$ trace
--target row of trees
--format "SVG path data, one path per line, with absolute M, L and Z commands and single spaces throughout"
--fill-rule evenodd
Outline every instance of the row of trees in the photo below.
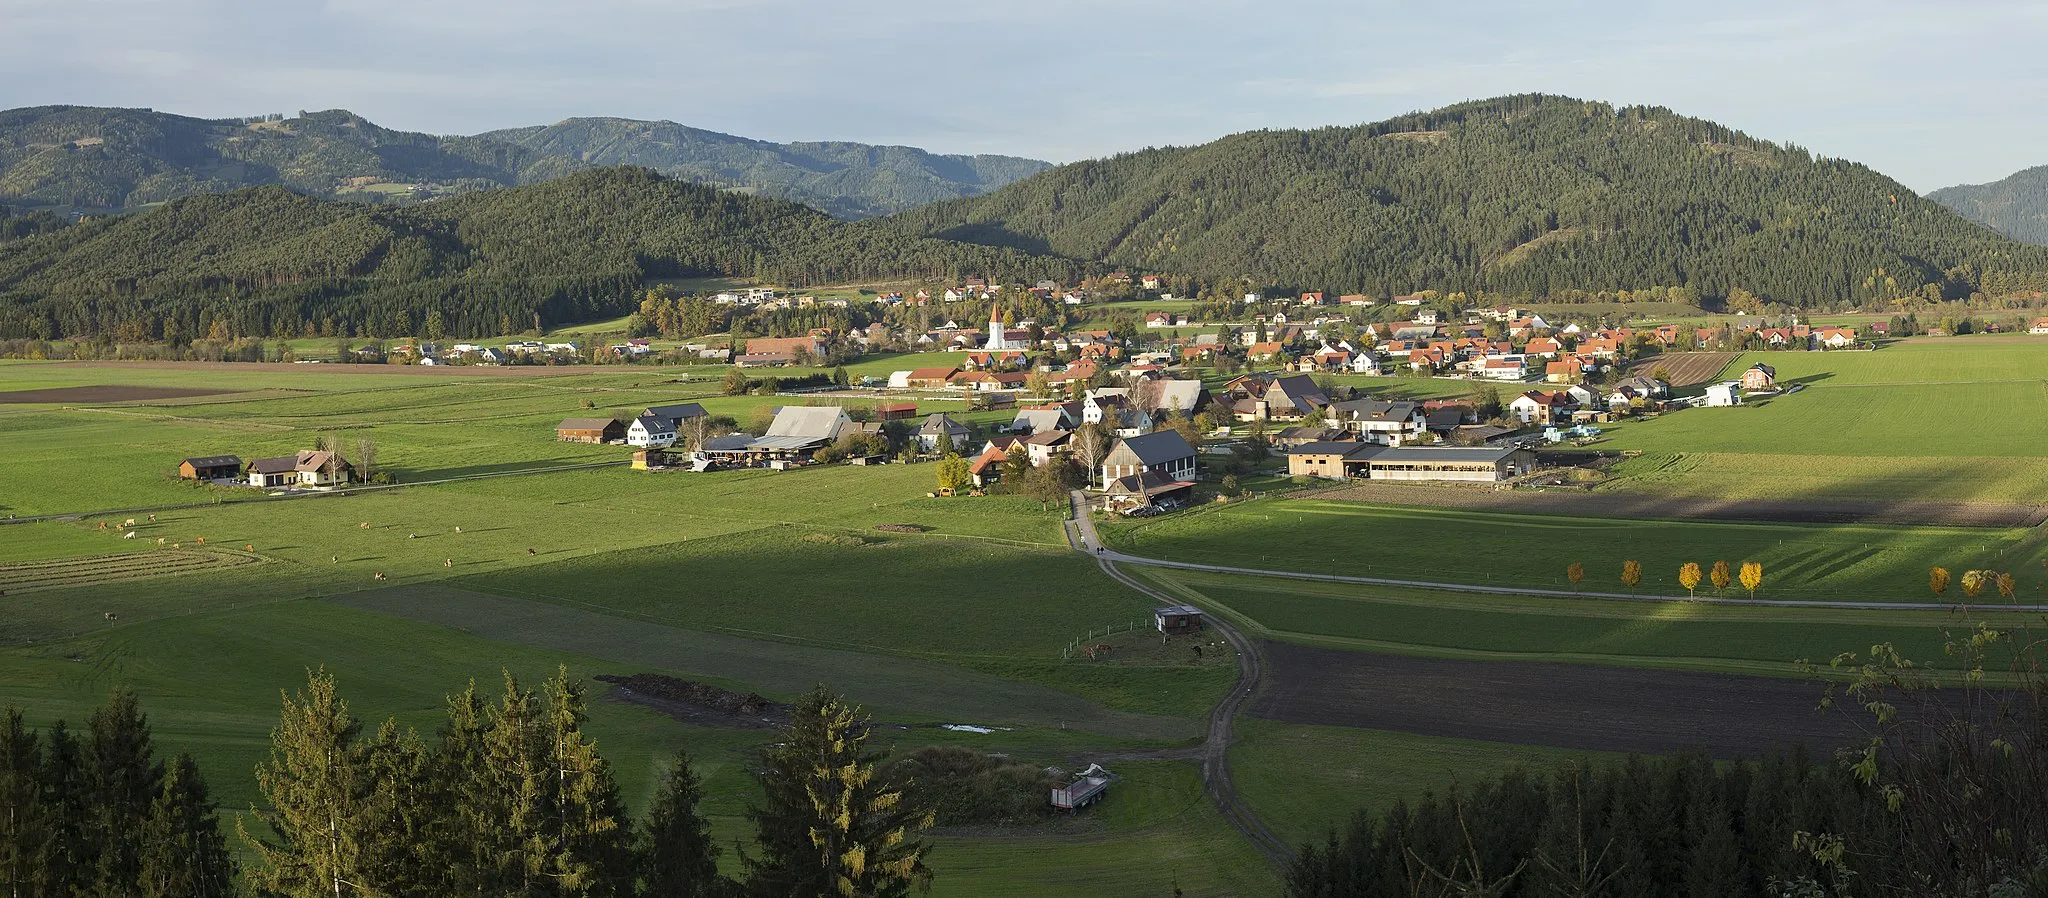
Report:
M 1953 637 L 1944 652 L 1955 664 L 1938 690 L 1936 674 L 1886 645 L 1834 659 L 1835 682 L 1823 692 L 1823 708 L 1848 705 L 1858 710 L 1868 737 L 1830 759 L 1816 759 L 1795 748 L 1774 753 L 1759 762 L 1720 763 L 1698 756 L 1564 763 L 1547 775 L 1523 769 L 1454 786 L 1448 792 L 1357 814 L 1344 831 L 1304 848 L 1287 873 L 1287 893 L 1294 898 L 1448 898 L 1455 895 L 1507 898 L 1844 898 L 1851 896 L 2015 898 L 2048 894 L 2048 716 L 2048 683 L 2042 676 L 2044 641 L 2025 632 L 1979 628 Z
M 925 845 L 916 835 L 932 823 L 932 810 L 907 796 L 902 782 L 879 771 L 884 755 L 867 746 L 870 730 L 858 710 L 821 688 L 797 703 L 783 740 L 765 750 L 754 766 L 765 799 L 749 812 L 757 828 L 753 853 L 742 853 L 742 879 L 719 874 L 719 850 L 698 807 L 703 790 L 686 756 L 675 759 L 644 822 L 636 825 L 619 796 L 610 766 L 587 734 L 582 688 L 562 671 L 533 691 L 506 673 L 502 694 L 489 701 L 473 686 L 449 699 L 445 725 L 430 739 L 388 720 L 367 736 L 326 673 L 313 673 L 305 689 L 285 700 L 271 755 L 256 771 L 266 804 L 253 814 L 260 826 L 242 828 L 259 858 L 248 879 L 265 894 L 301 898 L 365 895 L 479 895 L 545 898 L 636 896 L 898 896 L 930 878 Z
M 1975 598 L 1988 586 L 1993 586 L 2002 598 L 2010 599 L 2016 596 L 2017 582 L 2010 572 L 1972 569 L 1964 572 L 1960 579 L 1960 586 L 1966 597 Z M 1929 570 L 1929 588 L 1937 596 L 1945 594 L 1952 581 L 1952 574 L 1947 568 L 1936 566 Z
M 1763 571 L 1760 562 L 1742 561 L 1738 572 L 1732 573 L 1729 561 L 1715 561 L 1706 577 L 1717 591 L 1724 590 L 1738 580 L 1752 597 L 1763 582 Z M 1679 567 L 1678 582 L 1687 590 L 1690 597 L 1702 581 L 1702 569 L 1697 562 L 1685 562 Z M 1632 591 L 1642 582 L 1643 573 L 1641 563 L 1633 558 L 1623 561 L 1619 580 Z M 1567 567 L 1566 576 L 1576 589 L 1587 575 L 1583 563 L 1574 562 Z

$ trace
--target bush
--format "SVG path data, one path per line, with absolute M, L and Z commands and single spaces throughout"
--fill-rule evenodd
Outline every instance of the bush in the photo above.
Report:
M 935 746 L 919 749 L 891 765 L 888 774 L 903 778 L 910 797 L 936 810 L 939 825 L 980 825 L 1025 822 L 1050 816 L 1049 790 L 1062 780 L 1037 767 L 955 746 Z

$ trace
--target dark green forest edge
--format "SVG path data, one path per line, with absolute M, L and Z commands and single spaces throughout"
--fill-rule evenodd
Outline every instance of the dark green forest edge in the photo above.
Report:
M 2014 239 L 2035 244 L 2048 245 L 2048 166 L 2040 166 L 2021 171 L 1997 182 L 1979 185 L 1962 185 L 1941 189 L 1929 194 L 1928 198 L 1954 210 L 1965 217 L 1985 224 Z
M 473 190 L 538 183 L 592 168 L 628 164 L 651 168 L 676 178 L 802 202 L 846 219 L 881 215 L 929 202 L 984 192 L 1049 167 L 1044 162 L 1005 156 L 940 155 L 909 147 L 830 142 L 775 144 L 664 122 L 579 117 L 552 125 L 498 131 L 472 136 L 440 136 L 386 129 L 345 110 L 211 120 L 138 109 L 48 106 L 0 111 L 0 203 L 92 212 L 132 209 L 189 195 L 276 184 L 308 194 L 398 204 Z M 392 189 L 370 189 L 369 181 L 392 185 Z
M 0 338 L 174 341 L 219 332 L 238 337 L 409 335 L 436 312 L 447 334 L 496 334 L 630 313 L 650 278 L 738 275 L 796 287 L 879 279 L 1062 281 L 1114 267 L 1168 274 L 1210 299 L 1246 289 L 1319 290 L 1390 295 L 1431 288 L 1502 300 L 1603 300 L 1647 296 L 1758 311 L 1766 307 L 1902 309 L 1941 299 L 2030 304 L 2048 284 L 2048 249 L 2008 240 L 1858 164 L 1826 159 L 1663 110 L 1531 95 L 1476 102 L 1353 128 L 1243 133 L 1195 148 L 1153 150 L 1056 168 L 982 197 L 939 203 L 884 219 L 850 223 L 783 201 L 674 181 L 640 168 L 593 169 L 529 187 L 471 193 L 397 209 L 317 200 L 274 187 L 174 200 L 154 211 L 45 232 L 42 225 L 9 225 L 23 235 L 0 243 Z

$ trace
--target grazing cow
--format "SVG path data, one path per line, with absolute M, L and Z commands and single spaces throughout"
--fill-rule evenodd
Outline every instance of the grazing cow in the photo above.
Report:
M 387 579 L 386 575 L 382 571 L 376 572 L 374 576 L 376 581 L 383 581 Z
M 454 533 L 462 533 L 462 529 L 459 525 L 454 527 Z
M 415 533 L 409 533 L 408 538 L 411 539 L 416 539 L 420 537 Z
M 452 559 L 444 559 L 444 568 L 452 568 Z
M 107 523 L 104 521 L 99 521 L 96 530 L 105 530 L 107 527 Z
M 125 520 L 122 524 L 123 527 L 134 527 L 137 523 L 136 519 L 131 518 Z
M 364 521 L 359 526 L 360 529 L 369 529 L 371 525 L 370 522 Z
M 156 545 L 161 546 L 165 545 L 167 541 L 164 537 L 160 537 L 156 539 Z
M 153 514 L 148 515 L 148 520 L 151 522 L 155 522 L 157 519 L 157 515 Z
M 202 537 L 197 537 L 196 541 L 198 545 L 205 545 L 205 539 L 202 535 Z
M 527 549 L 529 555 L 537 555 L 537 551 L 532 548 Z
M 252 552 L 254 551 L 253 544 L 246 544 L 245 547 L 245 551 Z
M 118 614 L 111 612 L 103 612 L 103 619 L 111 621 L 112 620 L 118 620 Z
M 125 539 L 133 539 L 136 535 L 136 531 L 131 530 L 125 533 L 122 538 Z

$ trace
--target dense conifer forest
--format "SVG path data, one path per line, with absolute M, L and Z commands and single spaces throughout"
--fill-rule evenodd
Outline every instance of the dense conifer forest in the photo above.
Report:
M 2021 171 L 1999 181 L 1980 185 L 1959 185 L 1929 193 L 1928 198 L 1952 209 L 1966 218 L 1986 225 L 2014 239 L 2035 244 L 2048 245 L 2048 166 L 2039 166 Z
M 1060 167 L 982 197 L 936 203 L 886 220 L 896 230 L 1203 278 L 1246 277 L 1252 284 L 1385 295 L 1432 289 L 1544 297 L 1568 291 L 1689 287 L 1714 300 L 1740 289 L 1789 305 L 1845 304 L 2040 288 L 2048 271 L 2048 251 L 2005 239 L 1861 165 L 1763 141 L 1723 126 L 1652 107 L 1618 108 L 1564 97 L 1527 95 L 1469 103 L 1357 127 L 1247 132 L 1191 148 L 1154 149 Z
M 801 205 L 671 180 L 642 168 L 595 169 L 532 187 L 473 193 L 415 207 L 388 209 L 308 198 L 276 186 L 180 199 L 148 213 L 94 220 L 40 236 L 0 243 L 0 339 L 96 335 L 136 342 L 243 337 L 410 335 L 435 312 L 449 334 L 503 333 L 624 314 L 634 309 L 649 277 L 741 276 L 799 285 L 911 276 L 941 280 L 985 274 L 1011 279 L 1073 279 L 1081 266 L 1010 250 L 913 237 L 844 223 Z

